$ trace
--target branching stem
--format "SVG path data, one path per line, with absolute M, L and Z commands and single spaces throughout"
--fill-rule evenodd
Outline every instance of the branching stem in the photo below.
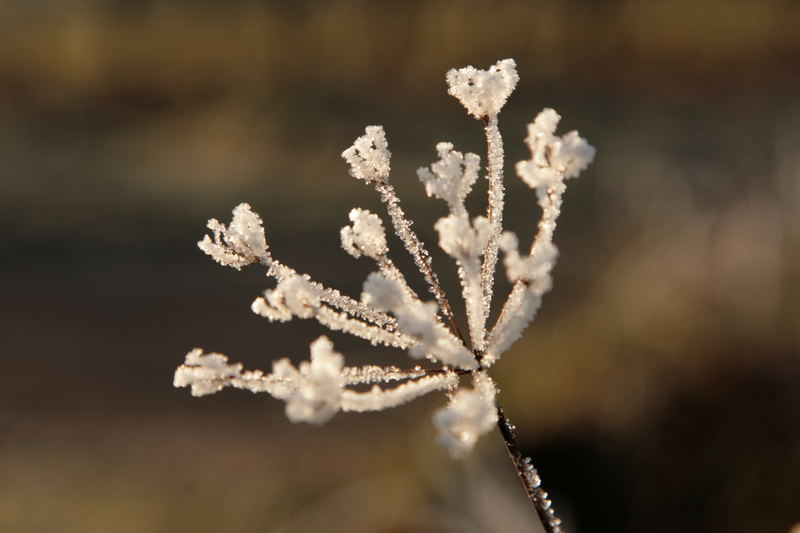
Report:
M 191 388 L 193 396 L 212 394 L 227 386 L 267 393 L 287 403 L 286 414 L 292 422 L 324 423 L 338 411 L 375 411 L 394 407 L 433 391 L 447 391 L 449 402 L 433 416 L 442 443 L 455 458 L 470 451 L 478 437 L 492 430 L 495 422 L 518 477 L 546 533 L 564 533 L 532 460 L 521 453 L 514 428 L 497 402 L 497 387 L 486 370 L 518 339 L 537 312 L 543 295 L 552 286 L 551 272 L 558 252 L 552 241 L 567 179 L 576 177 L 594 158 L 594 149 L 575 130 L 562 136 L 555 135 L 560 116 L 552 109 L 544 109 L 527 128 L 531 159 L 517 163 L 517 175 L 535 191 L 542 213 L 530 252 L 519 254 L 519 240 L 514 232 L 502 233 L 504 202 L 504 151 L 497 116 L 518 81 L 514 59 L 504 59 L 484 71 L 468 66 L 447 72 L 448 92 L 463 104 L 469 114 L 483 123 L 487 146 L 486 173 L 489 200 L 485 216 L 471 220 L 463 202 L 479 174 L 479 156 L 454 152 L 452 143 L 438 143 L 439 161 L 417 172 L 428 193 L 447 201 L 451 214 L 436 222 L 440 247 L 457 261 L 471 343 L 466 342 L 432 264 L 432 259 L 400 205 L 400 200 L 389 180 L 391 157 L 383 126 L 369 126 L 342 155 L 355 178 L 374 186 L 387 210 L 397 234 L 438 303 L 422 302 L 387 253 L 386 237 L 381 219 L 363 209 L 350 212 L 353 225 L 341 229 L 342 248 L 355 257 L 365 255 L 377 261 L 379 271 L 369 274 L 360 301 L 314 281 L 272 258 L 261 218 L 245 202 L 234 209 L 232 222 L 227 226 L 212 218 L 207 225 L 211 232 L 197 245 L 219 263 L 238 269 L 252 263 L 262 263 L 278 284 L 252 303 L 253 311 L 271 320 L 284 322 L 293 318 L 315 318 L 328 329 L 349 333 L 373 343 L 406 349 L 413 358 L 430 358 L 439 368 L 379 366 L 344 367 L 345 360 L 325 335 L 310 344 L 311 359 L 296 366 L 287 358 L 274 361 L 272 373 L 244 369 L 241 363 L 229 363 L 226 355 L 193 349 L 174 373 L 174 386 Z M 490 333 L 486 333 L 495 285 L 494 279 L 501 243 L 506 274 L 513 287 Z M 471 390 L 460 386 L 461 377 L 471 373 Z

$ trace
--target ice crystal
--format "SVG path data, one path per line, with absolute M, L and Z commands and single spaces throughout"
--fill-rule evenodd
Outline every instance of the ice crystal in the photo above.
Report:
M 229 226 L 212 219 L 208 225 L 212 233 L 197 244 L 218 263 L 238 269 L 252 263 L 262 264 L 277 284 L 252 302 L 253 312 L 271 321 L 284 322 L 295 318 L 314 319 L 331 330 L 346 332 L 372 343 L 403 349 L 413 358 L 428 361 L 410 369 L 373 365 L 351 368 L 324 335 L 310 344 L 310 359 L 295 366 L 286 358 L 275 361 L 271 372 L 245 371 L 240 363 L 230 363 L 226 356 L 195 349 L 189 352 L 173 378 L 175 387 L 190 387 L 194 396 L 207 395 L 228 387 L 266 393 L 286 402 L 286 414 L 292 422 L 324 423 L 339 411 L 375 411 L 397 406 L 433 391 L 448 391 L 449 402 L 433 415 L 440 442 L 455 458 L 467 454 L 482 434 L 501 422 L 496 404 L 497 390 L 487 371 L 518 338 L 540 307 L 542 297 L 549 289 L 557 252 L 552 240 L 567 179 L 575 177 L 594 159 L 594 149 L 574 131 L 560 137 L 555 134 L 560 117 L 554 110 L 544 109 L 528 127 L 527 143 L 532 157 L 516 165 L 518 176 L 533 189 L 543 213 L 529 251 L 520 251 L 518 236 L 501 228 L 504 204 L 503 147 L 496 117 L 519 80 L 513 59 L 506 59 L 483 71 L 470 66 L 447 72 L 448 92 L 462 103 L 470 115 L 483 122 L 487 141 L 486 178 L 489 186 L 486 214 L 471 218 L 464 203 L 480 173 L 480 159 L 476 154 L 458 152 L 450 142 L 436 144 L 438 160 L 416 171 L 428 194 L 446 202 L 449 213 L 435 223 L 440 246 L 457 264 L 469 329 L 469 338 L 463 337 L 423 242 L 414 231 L 389 180 L 391 156 L 383 127 L 369 126 L 342 155 L 352 176 L 373 186 L 385 205 L 394 230 L 428 285 L 433 301 L 415 292 L 390 257 L 383 221 L 377 215 L 358 207 L 349 212 L 350 224 L 340 230 L 342 248 L 353 257 L 371 259 L 377 269 L 366 277 L 360 299 L 344 295 L 274 259 L 268 247 L 261 219 L 246 203 L 235 207 Z M 498 251 L 503 251 L 505 274 L 513 286 L 493 326 L 488 328 Z M 371 390 L 358 390 L 355 385 L 372 385 Z M 471 387 L 461 383 L 470 374 Z

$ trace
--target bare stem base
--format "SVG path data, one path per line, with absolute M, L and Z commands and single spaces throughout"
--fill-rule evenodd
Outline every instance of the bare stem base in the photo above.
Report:
M 505 416 L 503 409 L 498 404 L 497 409 L 498 420 L 497 424 L 510 458 L 515 468 L 518 477 L 522 484 L 531 503 L 535 509 L 544 529 L 548 533 L 564 533 L 561 527 L 561 521 L 556 515 L 553 509 L 552 503 L 547 493 L 541 486 L 541 480 L 536 469 L 529 458 L 522 455 L 519 449 L 513 426 Z

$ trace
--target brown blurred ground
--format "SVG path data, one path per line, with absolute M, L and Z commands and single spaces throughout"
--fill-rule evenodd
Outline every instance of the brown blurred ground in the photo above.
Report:
M 264 216 L 271 245 L 282 259 L 355 295 L 370 265 L 350 259 L 338 249 L 338 230 L 351 206 L 379 209 L 371 191 L 349 178 L 338 155 L 369 123 L 385 125 L 393 153 L 393 179 L 427 243 L 442 207 L 426 199 L 412 171 L 434 159 L 434 143 L 451 139 L 458 148 L 483 153 L 480 129 L 445 92 L 443 73 L 451 67 L 515 57 L 523 80 L 501 116 L 509 163 L 524 158 L 524 126 L 541 107 L 552 106 L 599 149 L 595 165 L 570 187 L 557 237 L 561 253 L 554 286 L 537 321 L 496 370 L 504 403 L 574 532 L 784 532 L 800 519 L 800 284 L 798 224 L 800 186 L 800 5 L 792 1 L 512 2 L 86 2 L 0 2 L 0 193 L 3 367 L 4 385 L 0 390 L 0 532 L 527 531 L 532 518 L 494 435 L 464 464 L 451 462 L 434 445 L 429 413 L 443 401 L 436 397 L 381 415 L 341 416 L 322 428 L 297 427 L 284 420 L 279 403 L 234 391 L 199 401 L 170 386 L 172 370 L 195 344 L 263 368 L 276 356 L 306 357 L 308 342 L 322 331 L 310 324 L 268 325 L 249 312 L 249 302 L 267 285 L 261 271 L 224 271 L 195 248 L 208 217 L 226 218 L 236 202 L 247 201 Z M 509 176 L 508 222 L 513 229 L 530 236 L 536 216 L 531 193 Z M 369 347 L 335 336 L 336 345 L 354 361 L 375 360 Z M 456 283 L 447 261 L 435 254 L 435 263 L 452 288 Z

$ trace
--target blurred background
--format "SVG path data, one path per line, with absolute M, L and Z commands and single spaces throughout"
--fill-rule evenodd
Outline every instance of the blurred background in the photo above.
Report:
M 571 532 L 787 532 L 800 516 L 800 4 L 787 0 L 337 2 L 9 0 L 0 2 L 0 240 L 2 371 L 0 394 L 0 532 L 499 532 L 538 531 L 498 436 L 490 433 L 467 461 L 453 462 L 435 445 L 430 413 L 446 401 L 440 394 L 377 415 L 339 415 L 323 427 L 293 425 L 283 416 L 283 403 L 235 390 L 197 400 L 171 386 L 172 372 L 192 346 L 223 352 L 258 369 L 276 357 L 308 358 L 308 343 L 324 331 L 307 321 L 275 326 L 250 313 L 249 303 L 270 284 L 258 266 L 237 273 L 212 262 L 195 247 L 210 216 L 227 221 L 235 204 L 246 200 L 262 215 L 276 257 L 355 296 L 371 266 L 340 251 L 338 233 L 354 205 L 382 213 L 375 192 L 349 177 L 339 155 L 368 124 L 384 124 L 393 154 L 393 180 L 423 240 L 435 244 L 432 223 L 445 214 L 441 202 L 427 199 L 413 171 L 435 160 L 434 143 L 450 139 L 458 149 L 485 154 L 481 127 L 446 93 L 445 70 L 515 57 L 522 80 L 500 117 L 507 150 L 508 226 L 527 240 L 539 215 L 533 194 L 513 175 L 513 162 L 526 158 L 525 125 L 545 106 L 563 115 L 560 132 L 578 129 L 598 150 L 596 161 L 568 190 L 556 240 L 561 252 L 554 285 L 535 324 L 494 369 L 504 405 Z M 332 335 L 348 361 L 408 364 L 405 356 Z M 457 295 L 454 268 L 434 249 L 434 263 L 450 292 Z M 486 189 L 477 189 L 472 205 L 479 207 Z

